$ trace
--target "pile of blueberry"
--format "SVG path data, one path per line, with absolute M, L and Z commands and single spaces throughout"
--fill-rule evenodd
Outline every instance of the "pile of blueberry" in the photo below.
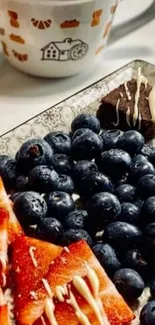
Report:
M 83 114 L 78 116 L 73 120 L 70 133 L 58 132 L 52 132 L 46 135 L 44 139 L 40 138 L 29 140 L 23 144 L 17 153 L 15 159 L 4 155 L 0 157 L 0 172 L 9 195 L 14 203 L 14 210 L 26 234 L 60 245 L 67 245 L 80 239 L 85 239 L 92 249 L 109 276 L 113 279 L 116 286 L 123 296 L 129 301 L 140 297 L 147 281 L 155 276 L 155 149 L 152 145 L 146 144 L 142 135 L 134 130 L 124 132 L 120 130 L 100 130 L 100 122 L 94 115 Z M 144 307 L 141 313 L 141 325 L 155 325 L 155 299 Z M 155 298 L 155 280 L 151 280 L 151 296 Z

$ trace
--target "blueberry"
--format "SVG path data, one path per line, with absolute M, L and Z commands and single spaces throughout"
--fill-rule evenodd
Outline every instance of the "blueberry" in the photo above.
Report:
M 89 246 L 92 246 L 92 240 L 90 236 L 85 230 L 81 229 L 70 229 L 66 231 L 63 236 L 62 242 L 63 246 L 67 246 L 74 242 L 80 241 L 81 240 L 85 240 Z
M 113 130 L 104 130 L 100 135 L 103 140 L 103 146 L 104 150 L 109 150 L 115 148 L 117 148 L 117 144 L 118 140 L 123 134 L 124 132 L 120 130 L 115 130 L 111 129 Z
M 142 308 L 140 315 L 140 321 L 141 325 L 154 325 L 155 323 L 155 300 L 153 300 L 149 302 Z
M 56 188 L 57 191 L 60 191 L 65 192 L 71 194 L 73 193 L 75 189 L 74 184 L 72 179 L 69 175 L 65 175 L 59 174 L 58 177 L 58 184 Z
M 99 133 L 100 131 L 100 123 L 98 119 L 93 115 L 89 114 L 80 114 L 74 119 L 71 125 L 71 129 L 73 133 L 78 129 L 83 128 L 87 128 L 91 130 L 96 133 Z
M 140 225 L 141 219 L 141 211 L 139 207 L 132 203 L 128 202 L 123 202 L 121 205 L 121 213 L 119 217 L 118 216 L 118 220 L 126 222 L 130 224 L 136 225 Z
M 126 252 L 125 257 L 123 263 L 124 267 L 130 268 L 133 269 L 138 272 L 141 276 L 146 278 L 148 276 L 149 272 L 148 264 L 145 258 L 142 254 L 139 249 L 133 249 Z
M 147 174 L 140 178 L 138 182 L 137 187 L 139 194 L 145 198 L 152 197 L 150 196 L 155 196 L 155 174 Z
M 28 185 L 31 190 L 37 191 L 41 193 L 47 193 L 57 189 L 59 182 L 59 178 L 57 172 L 51 166 L 47 166 L 41 165 L 42 166 L 37 166 L 35 167 L 29 172 L 28 177 Z
M 5 164 L 6 164 L 8 160 L 12 159 L 10 156 L 6 155 L 0 155 L 0 170 L 2 168 L 3 169 Z
M 88 133 L 85 133 L 80 136 L 73 141 L 72 144 L 71 150 L 72 158 L 75 160 L 92 159 L 96 157 L 101 153 L 102 147 L 102 141 L 100 137 L 95 133 L 90 130 Z
M 77 183 L 79 183 L 83 177 L 85 177 L 91 173 L 96 172 L 98 171 L 98 167 L 97 166 L 93 161 L 85 160 L 80 160 L 82 161 L 78 161 L 75 165 L 73 171 L 74 178 Z
M 39 138 L 38 139 L 34 139 L 26 141 L 21 147 L 18 152 L 17 151 L 16 157 L 19 167 L 21 171 L 24 175 L 28 173 L 33 167 L 40 165 L 52 165 L 53 161 L 53 150 L 49 144 L 44 140 L 43 140 Z
M 66 155 L 70 154 L 71 148 L 71 139 L 69 135 L 63 132 L 55 131 L 57 132 L 52 132 L 48 134 L 44 137 L 44 140 L 48 142 L 49 144 L 53 149 L 55 153 L 68 154 Z
M 147 224 L 153 222 L 155 222 L 155 196 L 151 196 L 153 197 L 149 197 L 144 203 L 142 207 L 142 215 L 144 220 Z
M 37 223 L 39 220 L 45 218 L 47 213 L 47 205 L 44 199 L 38 193 L 30 191 L 26 192 L 24 192 L 17 196 L 14 202 L 14 211 L 18 219 L 24 227 L 25 226 Z
M 154 165 L 155 165 L 155 147 L 153 145 L 149 144 L 144 144 L 144 145 L 141 150 L 141 154 L 146 157 L 147 157 L 150 162 Z
M 38 238 L 37 229 L 38 231 L 38 224 L 33 224 L 35 225 L 29 225 L 24 227 L 24 231 L 27 237 L 28 236 L 34 238 Z
M 28 179 L 27 177 L 23 175 L 19 175 L 16 179 L 16 186 L 15 186 L 17 191 L 23 192 L 28 190 Z
M 105 243 L 97 243 L 97 244 L 92 247 L 94 248 L 92 248 L 95 255 L 99 261 L 102 266 L 110 277 L 114 275 L 115 272 L 119 269 L 120 269 L 121 265 L 116 255 L 116 253 L 114 249 L 109 244 Z
M 133 183 L 135 184 L 141 177 L 147 174 L 155 174 L 155 170 L 153 166 L 150 162 L 146 161 L 138 161 L 136 162 L 132 162 L 131 166 L 130 167 L 129 176 L 129 180 Z
M 18 176 L 18 169 L 17 162 L 12 158 L 6 155 L 0 155 L 0 176 L 1 176 L 5 186 L 7 190 L 11 189 L 15 189 L 16 185 L 16 179 Z
M 53 167 L 57 172 L 57 173 L 61 174 L 72 175 L 72 171 L 73 171 L 74 164 L 71 158 L 71 157 L 68 156 L 64 154 L 55 154 L 54 156 L 53 163 Z
M 89 198 L 93 196 L 94 194 L 102 192 L 112 192 L 113 190 L 113 185 L 110 179 L 105 175 L 99 172 L 93 172 L 82 178 L 81 181 L 80 181 L 78 189 L 81 196 L 82 197 Z
M 117 221 L 110 224 L 105 228 L 103 236 L 103 239 L 117 249 L 124 250 L 135 247 L 140 243 L 141 239 L 142 233 L 139 228 L 126 222 Z
M 48 217 L 53 217 L 61 221 L 63 221 L 64 217 L 68 214 L 75 209 L 75 204 L 72 198 L 68 193 L 57 191 L 44 195 L 46 196 L 44 197 L 48 207 Z
M 88 219 L 88 215 L 87 211 L 83 210 L 76 210 L 71 212 L 65 217 L 64 222 L 64 224 L 66 229 L 83 229 L 85 228 L 86 220 Z
M 123 134 L 120 138 L 119 136 L 118 142 L 117 144 L 119 148 L 126 151 L 130 154 L 132 155 L 138 153 L 139 153 L 143 146 L 145 142 L 144 138 L 141 133 L 138 132 L 134 130 L 130 130 L 128 131 L 123 133 Z
M 144 162 L 148 161 L 147 157 L 146 157 L 141 154 L 136 154 L 138 155 L 134 155 L 132 159 L 132 162 L 135 163 L 140 162 Z
M 135 202 L 136 207 L 137 205 L 141 210 L 144 202 L 143 198 L 139 197 L 138 196 L 136 201 Z
M 139 298 L 143 292 L 145 285 L 143 280 L 141 276 L 134 270 L 128 268 L 124 268 L 117 271 L 116 272 L 113 279 L 115 285 L 117 289 L 124 298 L 128 300 L 134 300 Z
M 16 193 L 11 194 L 9 198 L 13 203 L 16 199 L 21 193 L 19 192 L 14 192 Z
M 77 130 L 76 130 L 74 134 L 72 136 L 72 142 L 78 138 L 82 136 L 87 133 L 90 133 L 91 130 L 87 128 L 81 128 Z
M 98 161 L 99 169 L 104 173 L 108 175 L 114 179 L 119 179 L 129 170 L 131 162 L 131 158 L 129 154 L 126 152 L 122 150 L 118 149 L 111 149 L 111 150 L 103 152 L 101 155 L 100 159 Z
M 151 280 L 150 289 L 151 297 L 155 298 L 155 278 L 153 278 L 152 282 Z
M 143 249 L 146 255 L 147 260 L 150 262 L 151 262 L 153 255 L 154 257 L 155 251 L 155 223 L 151 223 L 147 225 L 143 231 L 142 238 Z M 154 262 L 154 258 L 152 262 L 153 264 Z
M 88 201 L 87 205 L 87 209 L 89 218 L 88 217 L 88 222 L 93 229 L 98 230 L 102 230 L 105 225 L 110 223 L 116 219 L 121 212 L 121 206 L 116 196 L 107 192 L 103 192 L 96 194 Z
M 118 186 L 116 190 L 115 189 L 115 194 L 118 198 L 120 202 L 134 202 L 136 198 L 136 188 L 133 186 L 129 184 L 123 184 L 119 186 Z
M 53 218 L 45 218 L 41 220 L 37 229 L 37 237 L 41 239 L 42 240 L 50 242 L 56 244 L 60 244 L 63 234 L 63 227 L 61 223 L 57 219 Z

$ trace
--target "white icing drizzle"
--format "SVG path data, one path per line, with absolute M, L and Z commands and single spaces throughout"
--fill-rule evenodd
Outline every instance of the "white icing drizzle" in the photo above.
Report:
M 142 129 L 141 128 L 142 117 L 141 113 L 139 113 L 138 120 L 138 130 Z
M 84 279 L 79 276 L 74 276 L 73 279 L 73 284 L 76 289 L 81 295 L 88 303 L 91 307 L 95 314 L 98 320 L 100 325 L 103 325 L 103 317 L 102 315 L 99 307 L 98 304 L 92 295 L 92 294 L 89 288 L 84 280 Z
M 48 319 L 50 324 L 53 325 L 58 325 L 57 321 L 54 314 L 55 306 L 53 302 L 53 299 L 51 298 L 47 298 L 45 302 L 45 313 Z
M 57 286 L 55 290 L 55 295 L 58 299 L 60 302 L 64 302 L 65 298 L 64 300 L 64 295 L 67 295 L 68 293 L 67 286 L 63 285 L 65 286 Z
M 150 110 L 151 115 L 151 119 L 154 124 L 155 122 L 155 85 L 154 85 L 149 95 L 149 99 L 148 97 Z
M 61 261 L 65 264 L 67 263 L 67 261 L 65 257 L 61 257 Z
M 32 260 L 32 262 L 35 268 L 36 267 L 37 269 L 38 264 L 36 259 L 35 258 L 34 253 L 36 250 L 36 248 L 32 246 L 29 248 L 29 253 Z
M 138 70 L 137 83 L 137 90 L 135 96 L 135 103 L 134 108 L 133 119 L 133 123 L 134 127 L 136 125 L 139 113 L 138 104 L 140 96 L 141 83 L 142 84 L 144 84 L 146 89 L 148 81 L 141 73 L 141 69 Z
M 109 325 L 109 322 L 104 311 L 100 298 L 99 293 L 99 280 L 97 276 L 95 271 L 86 263 L 87 272 L 87 276 L 91 286 L 93 294 L 91 292 L 87 284 L 84 279 L 79 276 L 73 276 L 73 284 L 76 289 L 81 296 L 87 301 L 91 308 L 94 312 L 100 325 Z M 45 305 L 45 313 L 51 325 L 58 325 L 57 321 L 54 314 L 55 306 L 52 297 L 52 292 L 48 282 L 46 279 L 42 279 L 45 288 L 49 296 L 46 300 Z M 69 291 L 69 299 L 65 300 L 69 304 L 74 308 L 76 317 L 77 317 L 81 325 L 91 325 L 91 324 L 87 316 L 83 312 L 80 308 L 76 299 L 70 288 Z M 57 286 L 55 290 L 55 297 L 61 302 L 65 301 L 64 295 L 68 295 L 68 291 L 67 284 L 63 286 Z
M 34 291 L 30 291 L 30 296 L 35 300 L 37 300 L 37 293 Z
M 100 285 L 98 277 L 95 271 L 87 264 L 86 263 L 87 272 L 87 276 L 91 285 L 93 293 L 95 299 L 98 304 L 99 307 L 102 314 L 102 318 L 104 319 L 104 324 L 110 325 L 109 324 L 109 322 L 106 314 L 103 308 L 103 306 L 99 293 L 100 289 Z
M 9 317 L 8 325 L 13 325 L 15 324 L 15 320 L 14 311 L 15 305 L 12 291 L 10 291 L 12 290 L 7 288 L 4 293 L 5 303 L 7 304 L 8 312 L 8 319 Z
M 127 97 L 128 100 L 130 101 L 132 99 L 128 86 L 126 81 L 124 84 L 124 86 Z
M 16 269 L 16 273 L 20 273 L 20 270 L 19 265 Z
M 0 306 L 4 306 L 6 303 L 3 293 L 2 289 L 0 287 Z
M 129 127 L 131 127 L 130 114 L 130 109 L 129 106 L 126 112 L 126 121 Z
M 66 253 L 70 253 L 70 252 L 69 248 L 65 246 L 64 249 Z
M 0 260 L 2 271 L 1 275 L 2 279 L 2 287 L 5 287 L 6 285 L 6 281 L 7 283 L 6 278 L 5 272 L 6 270 L 7 264 L 6 259 L 2 256 L 0 256 Z
M 43 316 L 40 317 L 42 324 L 43 325 L 47 325 Z
M 70 290 L 70 297 L 67 301 L 67 303 L 73 307 L 75 311 L 75 313 L 81 325 L 91 325 L 91 323 L 90 323 L 88 318 L 81 310 L 79 306 L 73 293 Z
M 6 259 L 2 256 L 0 256 L 0 261 L 2 268 L 3 273 L 6 269 L 7 263 Z
M 6 277 L 6 276 L 3 272 L 2 275 L 2 287 L 5 287 L 7 282 Z
M 120 100 L 119 98 L 116 104 L 116 117 L 117 119 L 115 124 L 113 121 L 113 125 L 117 127 L 119 124 L 119 108 Z
M 93 292 L 94 298 L 97 299 L 99 295 L 99 286 L 100 286 L 98 277 L 97 276 L 95 271 L 91 268 L 90 267 L 87 263 L 86 265 L 87 271 L 87 276 L 91 285 Z
M 0 260 L 2 271 L 1 275 L 2 279 L 2 287 L 5 287 L 7 282 L 6 279 L 6 275 L 5 274 L 7 266 L 7 257 L 5 257 L 1 255 L 0 258 Z
M 51 296 L 52 298 L 52 292 L 49 284 L 47 280 L 43 278 L 42 281 L 46 291 L 47 291 L 47 292 L 50 298 Z
M 120 96 L 123 98 L 124 97 L 122 92 L 120 92 Z

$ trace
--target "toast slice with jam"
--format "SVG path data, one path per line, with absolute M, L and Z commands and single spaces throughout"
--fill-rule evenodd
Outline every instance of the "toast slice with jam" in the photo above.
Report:
M 62 325 L 66 324 L 75 325 L 124 325 L 128 324 L 134 319 L 134 315 L 114 286 L 110 279 L 108 277 L 89 247 L 84 240 L 69 246 L 69 248 L 64 248 L 62 252 L 53 261 L 50 265 L 47 274 L 43 276 L 35 291 L 36 299 L 30 298 L 30 292 L 25 292 L 29 297 L 24 303 L 21 301 L 22 308 L 18 320 L 18 325 L 38 325 L 42 324 L 51 325 Z M 19 272 L 15 278 L 15 285 L 20 284 L 21 276 Z M 20 311 L 16 306 L 18 312 Z
M 32 238 L 22 235 L 16 239 L 12 245 L 11 249 L 12 253 L 12 282 L 14 285 L 13 290 L 14 294 L 15 310 L 15 315 L 18 323 L 20 324 L 20 320 L 24 309 L 28 313 L 30 313 L 26 305 L 32 301 L 35 302 L 37 298 L 36 291 L 39 284 L 41 280 L 47 272 L 52 261 L 61 253 L 62 249 L 61 247 L 45 242 Z
M 8 228 L 8 239 L 9 243 L 12 243 L 15 239 L 18 236 L 23 233 L 23 230 L 16 217 L 12 207 L 12 203 L 9 199 L 4 187 L 4 186 L 1 176 L 0 179 L 0 208 L 4 209 L 9 215 Z

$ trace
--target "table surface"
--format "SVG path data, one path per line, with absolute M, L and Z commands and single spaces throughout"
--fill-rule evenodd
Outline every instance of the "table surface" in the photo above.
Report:
M 0 134 L 4 133 L 34 116 L 64 99 L 90 85 L 115 70 L 135 59 L 141 59 L 155 64 L 155 19 L 149 23 L 109 46 L 107 48 L 104 52 L 100 64 L 97 66 L 92 68 L 81 75 L 70 78 L 53 80 L 51 79 L 42 79 L 30 77 L 15 70 L 10 64 L 6 62 L 2 55 L 0 53 Z M 115 25 L 126 20 L 130 19 L 144 10 L 152 1 L 150 0 L 140 0 L 130 1 L 130 7 L 129 4 L 129 0 L 125 0 L 119 7 L 116 16 L 114 24 Z

